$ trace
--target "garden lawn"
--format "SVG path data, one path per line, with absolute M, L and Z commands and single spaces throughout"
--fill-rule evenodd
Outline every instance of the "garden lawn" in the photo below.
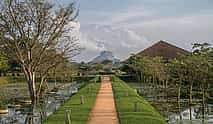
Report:
M 17 77 L 11 76 L 7 76 L 3 77 L 4 76 L 0 77 L 0 85 L 2 85 L 10 83 L 25 83 L 25 78 L 22 76 Z
M 5 84 L 9 83 L 8 82 L 8 79 L 5 77 L 0 77 L 0 85 Z
M 94 83 L 94 80 L 91 81 L 76 94 L 73 96 L 62 106 L 53 114 L 48 117 L 44 122 L 44 124 L 65 124 L 66 120 L 66 114 L 65 114 L 67 110 L 69 111 L 70 109 L 71 113 L 71 123 L 74 124 L 86 124 L 88 120 L 89 114 L 95 102 L 96 96 L 98 92 L 100 87 L 100 83 Z M 80 104 L 80 98 L 82 94 L 84 97 L 84 104 Z
M 114 96 L 116 104 L 116 108 L 118 113 L 120 124 L 166 124 L 166 122 L 164 118 L 159 114 L 159 112 L 154 109 L 149 103 L 136 93 L 136 91 L 129 86 L 124 82 L 116 77 L 112 76 L 111 79 L 113 87 Z M 135 112 L 134 105 L 135 107 L 135 102 L 137 102 L 137 109 Z

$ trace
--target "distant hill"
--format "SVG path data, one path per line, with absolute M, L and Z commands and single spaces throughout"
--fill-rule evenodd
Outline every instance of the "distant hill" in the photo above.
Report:
M 120 60 L 115 58 L 112 52 L 110 51 L 102 51 L 99 56 L 95 57 L 90 63 L 101 63 L 105 61 L 112 61 L 113 63 L 120 62 Z
M 138 55 L 147 56 L 154 57 L 159 56 L 163 57 L 163 58 L 168 60 L 169 59 L 178 58 L 179 55 L 186 55 L 190 54 L 190 52 L 181 48 L 178 47 L 174 45 L 168 43 L 164 41 L 160 41 L 147 48 L 137 54 Z

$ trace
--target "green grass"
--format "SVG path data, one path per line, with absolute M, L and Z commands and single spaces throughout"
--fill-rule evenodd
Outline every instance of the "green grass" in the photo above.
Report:
M 113 87 L 114 94 L 116 105 L 117 110 L 119 117 L 120 124 L 166 124 L 165 119 L 160 115 L 158 111 L 157 111 L 145 100 L 134 91 L 134 89 L 130 88 L 127 84 L 116 77 L 111 77 L 111 79 Z M 134 107 L 136 101 L 137 103 L 137 109 L 135 112 Z M 128 91 L 128 97 L 127 95 L 126 91 L 127 93 Z
M 13 76 L 7 76 L 3 77 L 0 77 L 0 85 L 4 84 L 13 83 L 25 83 L 26 82 L 24 76 L 15 77 Z
M 44 122 L 44 124 L 65 124 L 66 114 L 65 114 L 67 110 L 69 111 L 70 109 L 71 113 L 71 123 L 74 124 L 86 124 L 91 110 L 95 101 L 97 93 L 98 93 L 100 87 L 100 83 L 94 83 L 94 80 L 91 81 L 76 94 L 73 96 L 62 106 L 53 114 L 48 117 Z M 83 95 L 84 97 L 84 104 L 80 104 L 80 96 Z
M 8 79 L 5 77 L 0 77 L 0 85 L 3 84 L 7 84 L 8 83 Z

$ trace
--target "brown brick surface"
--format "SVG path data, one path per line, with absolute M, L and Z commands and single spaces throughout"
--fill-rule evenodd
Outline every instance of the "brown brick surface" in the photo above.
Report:
M 113 95 L 112 86 L 108 76 L 105 76 L 103 79 L 100 90 L 96 98 L 96 101 L 90 114 L 89 119 L 87 124 L 118 124 L 118 119 L 116 111 L 114 99 Z

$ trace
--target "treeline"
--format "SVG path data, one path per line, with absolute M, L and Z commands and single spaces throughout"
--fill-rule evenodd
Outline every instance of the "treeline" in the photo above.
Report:
M 184 55 L 180 55 L 180 57 L 175 59 L 167 60 L 161 57 L 135 56 L 130 57 L 130 58 L 124 67 L 131 73 L 135 73 L 140 81 L 144 83 L 148 83 L 157 88 L 162 88 L 164 92 L 168 92 L 169 87 L 175 88 L 177 92 L 177 100 L 179 111 L 180 119 L 182 119 L 181 112 L 181 98 L 182 100 L 181 93 L 186 89 L 187 94 L 190 111 L 190 120 L 192 120 L 192 111 L 191 107 L 193 106 L 193 97 L 197 97 L 197 98 L 201 99 L 202 109 L 202 118 L 204 121 L 205 115 L 205 108 L 207 100 L 211 99 L 210 95 L 213 81 L 213 49 L 210 44 L 206 43 L 200 44 L 197 43 L 193 45 L 193 51 L 191 54 L 183 56 Z M 195 89 L 197 93 L 196 96 L 192 96 Z
M 69 76 L 76 76 L 78 67 L 79 65 L 77 63 L 71 62 L 67 59 L 62 57 L 61 58 L 60 60 L 57 60 L 61 62 L 58 65 L 53 67 L 49 69 L 46 75 L 47 78 L 55 78 L 56 75 L 58 77 L 56 78 L 61 78 L 61 80 Z M 23 76 L 23 71 L 18 61 L 9 57 L 3 52 L 0 51 L 0 77 L 3 76 Z M 36 73 L 36 78 L 42 78 L 43 74 L 43 72 L 47 67 L 43 65 L 39 65 L 37 70 Z M 50 59 L 49 59 L 49 61 L 55 61 Z
M 2 51 L 0 51 L 0 77 L 3 76 L 7 76 L 7 73 L 12 73 L 12 75 L 16 75 L 13 73 L 19 73 L 17 74 L 18 76 L 21 71 L 21 68 L 17 61 L 13 60 L 15 59 L 8 58 L 6 54 Z

